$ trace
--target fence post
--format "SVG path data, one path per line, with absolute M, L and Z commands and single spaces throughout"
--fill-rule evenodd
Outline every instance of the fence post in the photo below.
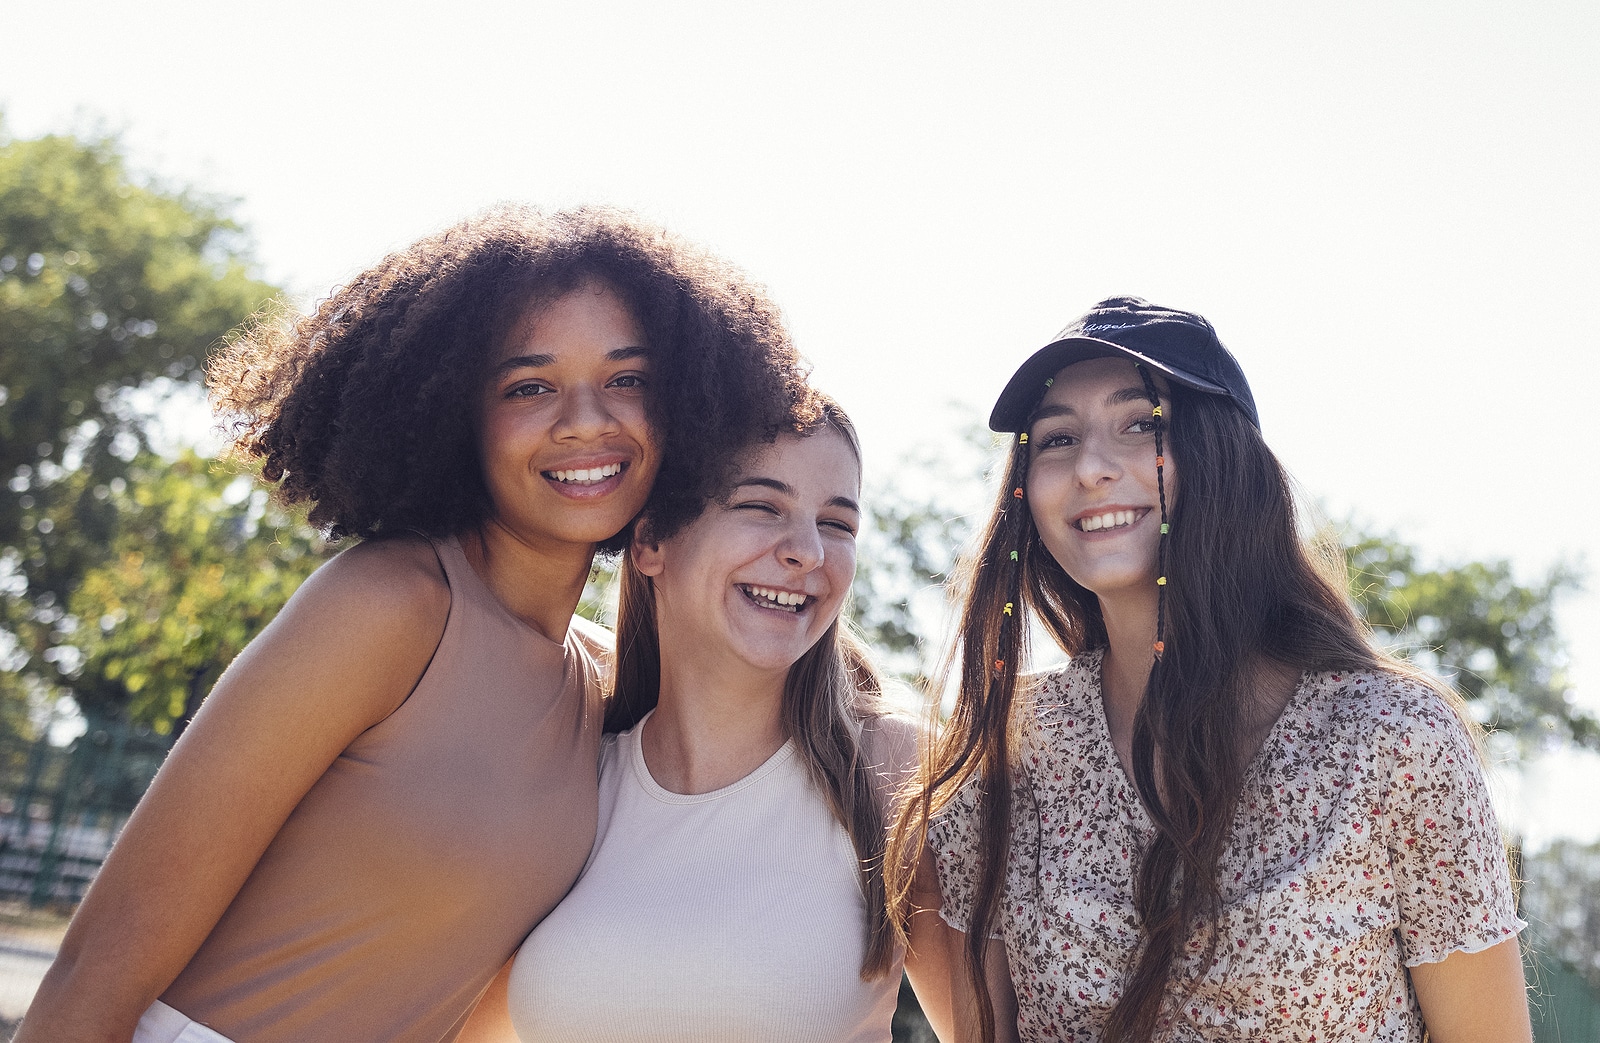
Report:
M 31 746 L 25 782 L 14 803 L 13 814 L 16 823 L 8 839 L 25 845 L 31 829 L 31 807 L 45 763 L 49 745 L 47 728 Z
M 29 903 L 34 907 L 44 906 L 49 900 L 51 890 L 55 882 L 60 859 L 59 852 L 60 835 L 65 821 L 71 810 L 79 779 L 92 749 L 96 722 L 91 719 L 89 729 L 75 741 L 67 768 L 53 807 L 51 829 L 45 850 L 41 854 L 39 865 Z

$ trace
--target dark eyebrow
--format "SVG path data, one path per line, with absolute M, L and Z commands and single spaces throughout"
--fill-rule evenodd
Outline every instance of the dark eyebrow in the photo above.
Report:
M 750 476 L 736 481 L 734 488 L 739 488 L 749 486 L 768 488 L 787 495 L 793 495 L 794 491 L 792 487 L 778 479 L 755 476 Z
M 554 356 L 545 354 L 515 356 L 503 360 L 496 365 L 494 369 L 495 376 L 521 368 L 538 368 L 550 366 L 555 362 Z
M 1118 405 L 1133 402 L 1149 403 L 1149 396 L 1147 391 L 1142 387 L 1127 386 L 1108 395 L 1105 401 L 1105 405 Z
M 505 373 L 522 368 L 539 368 L 551 366 L 556 362 L 555 356 L 548 354 L 516 355 L 503 360 L 494 367 L 493 376 L 497 377 Z M 643 346 L 628 346 L 608 351 L 605 357 L 607 361 L 620 362 L 649 357 L 649 349 Z
M 752 486 L 771 489 L 788 496 L 795 496 L 794 488 L 779 479 L 757 476 L 739 479 L 735 484 L 734 489 Z M 827 505 L 847 509 L 860 515 L 861 509 L 855 500 L 842 496 L 834 496 L 827 501 Z
M 1106 397 L 1104 405 L 1113 406 L 1134 402 L 1149 403 L 1148 393 L 1143 388 L 1130 385 L 1114 391 Z M 1042 419 L 1068 415 L 1076 415 L 1075 410 L 1065 405 L 1053 405 L 1051 406 L 1042 406 L 1029 418 L 1028 427 Z

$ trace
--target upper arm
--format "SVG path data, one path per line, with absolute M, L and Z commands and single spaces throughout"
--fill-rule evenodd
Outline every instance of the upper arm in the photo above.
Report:
M 1517 938 L 1512 938 L 1477 952 L 1455 952 L 1439 962 L 1414 965 L 1409 970 L 1430 1040 L 1434 1043 L 1531 1043 L 1532 1035 L 1523 967 Z
M 940 900 L 937 880 L 931 853 L 924 849 L 913 875 L 907 924 L 907 944 L 905 968 L 924 1014 L 938 1037 L 947 1041 L 954 1038 L 953 1017 L 959 986 L 965 987 L 961 948 L 963 936 L 948 925 L 939 914 Z
M 510 1018 L 508 1000 L 510 975 L 515 959 L 514 953 L 483 992 L 454 1043 L 518 1043 L 518 1037 Z
M 1017 1004 L 1004 943 L 998 939 L 991 939 L 986 943 L 985 966 L 985 986 L 993 1018 L 995 1043 L 1018 1043 Z M 957 956 L 950 966 L 950 986 L 952 1023 L 949 1035 L 940 1038 L 966 1042 L 981 1038 L 977 997 L 966 969 L 963 951 L 967 938 L 965 934 L 949 929 L 954 937 L 954 948 Z
M 449 616 L 450 593 L 429 544 L 409 540 L 359 546 L 336 557 L 308 580 L 273 621 L 226 670 L 134 812 L 81 906 L 35 1004 L 24 1038 L 67 1038 L 52 1018 L 69 1010 L 82 1019 L 80 1034 L 130 1032 L 141 1011 L 171 983 L 210 932 L 294 807 L 350 742 L 401 704 L 426 668 Z
M 918 766 L 924 732 L 921 726 L 911 718 L 894 714 L 884 714 L 865 719 L 862 726 L 862 751 L 873 777 L 874 787 L 888 823 L 892 823 L 895 802 L 901 791 L 914 775 Z

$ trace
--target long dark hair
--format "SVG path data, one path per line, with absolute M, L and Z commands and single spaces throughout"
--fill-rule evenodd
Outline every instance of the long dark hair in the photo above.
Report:
M 865 648 L 839 617 L 788 671 L 782 695 L 781 722 L 833 814 L 848 833 L 857 856 L 861 886 L 866 899 L 868 928 L 861 977 L 870 981 L 892 969 L 897 937 L 887 918 L 883 870 L 885 811 L 874 788 L 872 767 L 862 747 L 863 723 L 882 714 L 882 681 Z M 661 662 L 659 632 L 652 581 L 635 567 L 630 553 L 621 560 L 621 582 L 616 632 L 617 653 L 614 692 L 607 709 L 605 730 L 620 731 L 632 727 L 659 702 Z M 819 395 L 791 430 L 803 438 L 828 429 L 843 435 L 860 464 L 859 439 L 847 414 L 832 400 Z M 663 531 L 649 515 L 641 521 L 643 538 L 666 539 L 691 518 Z
M 1221 900 L 1217 875 L 1249 756 L 1239 739 L 1257 721 L 1254 683 L 1262 668 L 1410 670 L 1374 650 L 1341 585 L 1320 570 L 1298 533 L 1290 480 L 1254 425 L 1227 399 L 1173 386 L 1165 450 L 1180 477 L 1166 550 L 1166 615 L 1163 653 L 1153 667 L 1134 726 L 1132 755 L 1134 783 L 1157 833 L 1138 861 L 1134 900 L 1143 939 L 1136 961 L 1105 1027 L 1108 1043 L 1154 1038 L 1169 993 L 1176 961 L 1197 922 L 1207 934 L 1201 944 L 1213 947 Z M 1097 597 L 1071 579 L 1042 545 L 1020 492 L 1026 485 L 1029 446 L 1019 441 L 1008 458 L 997 507 L 976 550 L 964 559 L 958 695 L 953 715 L 920 774 L 920 791 L 899 813 L 888 859 L 891 916 L 902 926 L 911 911 L 911 873 L 926 842 L 928 824 L 969 781 L 978 786 L 979 870 L 964 959 L 977 996 L 983 1040 L 994 1039 L 993 1011 L 985 988 L 985 949 L 1003 886 L 1013 774 L 1009 736 L 1030 614 L 1073 656 L 1106 646 L 1107 634 Z M 1027 611 L 1009 615 L 1008 602 Z

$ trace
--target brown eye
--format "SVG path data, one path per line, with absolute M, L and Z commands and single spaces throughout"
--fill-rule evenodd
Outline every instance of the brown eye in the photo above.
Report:
M 1077 445 L 1080 440 L 1074 435 L 1063 432 L 1056 432 L 1032 440 L 1035 452 L 1058 448 L 1068 448 Z
M 541 395 L 554 393 L 553 389 L 543 384 L 530 382 L 516 385 L 506 391 L 505 397 L 510 398 L 536 397 Z

